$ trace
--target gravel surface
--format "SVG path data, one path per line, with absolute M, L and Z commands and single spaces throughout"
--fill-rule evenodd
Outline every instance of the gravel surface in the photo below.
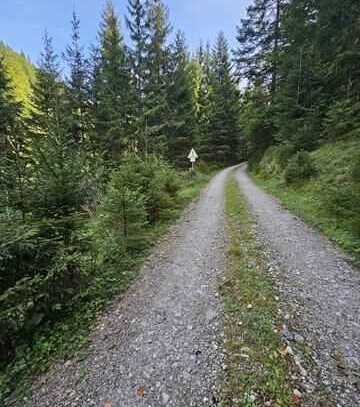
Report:
M 322 236 L 280 206 L 276 200 L 258 188 L 247 175 L 246 166 L 240 166 L 236 171 L 236 178 L 248 201 L 251 209 L 257 220 L 262 239 L 271 254 L 272 262 L 269 268 L 278 284 L 281 295 L 281 307 L 285 323 L 282 330 L 284 339 L 288 345 L 288 352 L 293 354 L 302 376 L 302 391 L 304 395 L 303 406 L 340 406 L 353 407 L 360 406 L 360 272 L 349 265 L 344 255 Z
M 179 223 L 158 246 L 143 268 L 141 276 L 125 297 L 117 302 L 100 320 L 91 338 L 91 344 L 87 358 L 58 364 L 47 374 L 35 383 L 31 400 L 27 405 L 36 407 L 95 406 L 111 407 L 156 406 L 196 407 L 216 405 L 216 391 L 219 374 L 223 366 L 223 356 L 221 350 L 223 334 L 221 301 L 217 292 L 217 282 L 224 269 L 225 240 L 224 235 L 224 183 L 229 170 L 225 170 L 216 176 L 202 195 L 199 201 L 188 209 Z

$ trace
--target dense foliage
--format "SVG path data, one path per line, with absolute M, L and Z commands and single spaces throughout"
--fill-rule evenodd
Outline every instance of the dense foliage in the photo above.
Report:
M 285 1 L 281 0 L 255 0 L 253 5 L 248 10 L 248 17 L 244 19 L 238 29 L 238 48 L 236 52 L 237 71 L 248 79 L 247 91 L 243 101 L 243 108 L 250 119 L 242 121 L 251 155 L 254 149 L 262 152 L 271 144 L 291 143 L 295 147 L 294 152 L 304 149 L 312 150 L 327 142 L 352 137 L 358 137 L 359 125 L 357 117 L 360 91 L 359 82 L 359 32 L 360 6 L 351 0 L 340 2 L 329 0 L 316 1 L 300 0 Z M 253 120 L 261 120 L 268 131 L 261 136 L 257 132 Z M 259 117 L 259 109 L 264 113 Z

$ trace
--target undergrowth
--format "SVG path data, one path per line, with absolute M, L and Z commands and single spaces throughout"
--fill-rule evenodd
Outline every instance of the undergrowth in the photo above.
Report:
M 173 210 L 162 220 L 150 225 L 147 230 L 146 245 L 142 246 L 140 250 L 132 251 L 130 256 L 118 256 L 109 263 L 105 263 L 89 288 L 83 292 L 61 320 L 51 325 L 41 326 L 30 341 L 24 341 L 23 345 L 17 347 L 15 355 L 11 362 L 0 365 L 0 405 L 6 405 L 11 394 L 11 401 L 16 399 L 26 402 L 28 395 L 31 380 L 38 375 L 44 373 L 57 361 L 62 361 L 73 357 L 82 358 L 86 357 L 89 335 L 99 315 L 112 301 L 126 291 L 138 274 L 144 260 L 157 240 L 166 232 L 168 228 L 180 215 L 184 207 L 192 200 L 196 198 L 215 172 L 213 171 L 206 174 L 198 172 L 194 174 L 183 174 L 181 184 Z M 83 267 L 93 268 L 97 266 L 88 259 Z M 89 270 L 89 274 L 95 271 Z

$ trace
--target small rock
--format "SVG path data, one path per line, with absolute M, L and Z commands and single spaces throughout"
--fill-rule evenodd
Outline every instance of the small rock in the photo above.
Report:
M 305 342 L 304 337 L 299 334 L 295 334 L 294 337 L 294 341 L 301 344 Z
M 164 405 L 167 405 L 168 401 L 169 401 L 170 397 L 167 393 L 162 393 L 162 401 Z
M 296 388 L 293 392 L 293 393 L 297 398 L 301 398 L 302 397 L 302 393 L 297 389 Z

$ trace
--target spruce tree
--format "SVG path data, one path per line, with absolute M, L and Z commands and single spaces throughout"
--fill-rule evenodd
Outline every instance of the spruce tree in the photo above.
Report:
M 169 84 L 167 90 L 168 95 L 167 99 L 169 111 L 168 139 L 169 157 L 176 165 L 183 167 L 187 165 L 187 156 L 195 141 L 195 108 L 193 96 L 191 70 L 190 72 L 189 54 L 186 45 L 184 34 L 179 31 L 176 35 L 172 49 L 171 56 Z
M 281 33 L 280 26 L 281 14 L 285 1 L 283 0 L 254 0 L 254 4 L 248 7 L 247 18 L 241 20 L 241 25 L 237 27 L 238 34 L 237 35 L 238 47 L 235 51 L 235 58 L 237 65 L 237 72 L 241 80 L 245 78 L 252 83 L 259 83 L 268 88 L 273 97 L 277 88 L 278 72 L 278 65 L 279 53 L 281 42 Z
M 129 142 L 133 105 L 132 101 L 133 95 L 131 84 L 129 56 L 128 58 L 122 34 L 119 27 L 119 21 L 112 3 L 109 0 L 103 13 L 99 36 L 99 54 L 100 52 L 99 64 L 96 68 L 96 83 L 95 88 L 96 96 L 96 111 L 95 128 L 98 140 L 99 147 L 107 159 L 118 160 L 122 152 Z
M 31 205 L 34 217 L 40 219 L 47 218 L 55 220 L 62 232 L 66 241 L 72 228 L 69 224 L 69 217 L 78 210 L 86 195 L 82 189 L 85 185 L 82 180 L 84 167 L 80 151 L 75 146 L 66 115 L 66 100 L 64 86 L 61 80 L 59 69 L 58 58 L 53 49 L 51 39 L 45 34 L 44 49 L 37 73 L 37 78 L 33 90 L 33 107 L 29 121 L 31 138 L 30 142 L 32 163 L 31 165 L 33 174 L 32 184 Z M 64 223 L 60 222 L 64 217 Z
M 167 149 L 166 128 L 168 124 L 168 118 L 167 91 L 169 67 L 169 48 L 167 44 L 168 36 L 170 32 L 170 26 L 168 20 L 168 11 L 161 0 L 148 0 L 146 9 L 147 15 L 147 26 L 148 38 L 145 57 L 146 77 L 144 88 L 144 133 L 143 142 L 146 153 L 154 153 L 167 154 Z
M 211 110 L 209 120 L 209 126 L 207 148 L 207 158 L 211 161 L 220 163 L 224 165 L 233 164 L 237 162 L 239 155 L 240 132 L 239 127 L 239 92 L 237 88 L 237 84 L 232 74 L 228 43 L 223 33 L 220 33 L 213 50 L 212 61 L 211 84 L 212 88 L 211 99 Z
M 64 121 L 65 115 L 59 115 L 60 110 L 64 114 L 64 106 L 62 97 L 64 90 L 61 79 L 60 67 L 58 57 L 55 53 L 52 44 L 52 40 L 46 32 L 44 36 L 44 49 L 41 55 L 41 60 L 36 75 L 36 79 L 32 85 L 32 100 L 31 113 L 28 121 L 29 131 L 33 138 L 39 138 L 42 136 L 46 136 L 53 127 L 55 122 L 58 120 Z M 61 127 L 65 127 L 65 123 L 61 123 Z
M 84 142 L 88 136 L 88 130 L 90 122 L 89 111 L 89 80 L 88 63 L 84 56 L 84 51 L 80 41 L 80 21 L 74 11 L 71 22 L 72 28 L 72 38 L 71 43 L 66 49 L 64 58 L 68 65 L 69 74 L 66 80 L 66 93 L 67 99 L 70 131 L 72 135 L 75 144 L 80 144 Z
M 128 0 L 128 16 L 126 17 L 126 21 L 132 43 L 131 58 L 133 73 L 135 80 L 136 94 L 139 106 L 139 112 L 142 113 L 142 103 L 145 79 L 146 71 L 145 62 L 145 58 L 148 35 L 146 21 L 146 9 L 143 0 Z
M 198 71 L 199 78 L 198 79 L 199 83 L 198 87 L 198 91 L 196 99 L 196 137 L 198 145 L 198 150 L 202 156 L 203 151 L 206 157 L 207 149 L 209 126 L 210 110 L 211 105 L 210 101 L 211 91 L 211 48 L 209 43 L 207 43 L 206 47 L 200 46 L 196 56 L 197 63 L 200 69 Z

